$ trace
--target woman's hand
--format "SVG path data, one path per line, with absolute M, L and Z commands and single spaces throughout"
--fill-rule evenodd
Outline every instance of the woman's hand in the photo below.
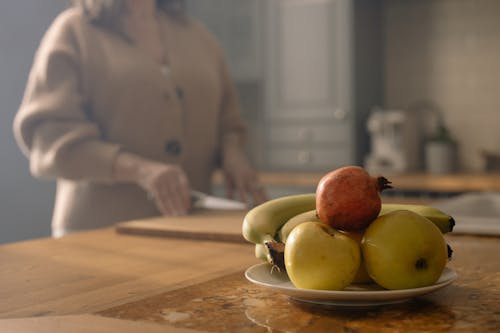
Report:
M 149 197 L 154 201 L 159 211 L 165 215 L 184 215 L 188 213 L 191 207 L 191 191 L 188 179 L 185 173 L 179 166 L 171 164 L 167 164 L 145 159 L 136 155 L 125 153 L 120 153 L 116 159 L 114 171 L 115 179 L 119 180 L 132 181 L 138 184 L 147 192 Z
M 138 182 L 147 192 L 149 196 L 153 199 L 160 212 L 165 215 L 183 215 L 187 214 L 191 207 L 191 199 L 189 182 L 183 170 L 178 165 L 170 165 L 153 162 L 144 164 L 142 172 L 143 176 Z
M 236 199 L 249 204 L 249 206 L 260 204 L 268 200 L 268 198 L 264 188 L 259 182 L 257 172 L 249 163 L 245 156 L 239 152 L 230 156 L 225 157 L 223 164 L 223 169 L 225 180 L 225 184 L 226 196 L 232 199 Z

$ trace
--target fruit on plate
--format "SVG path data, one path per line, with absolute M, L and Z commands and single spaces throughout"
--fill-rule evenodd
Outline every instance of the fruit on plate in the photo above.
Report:
M 316 209 L 319 219 L 325 223 L 336 229 L 352 231 L 355 230 L 363 230 L 378 216 L 381 209 L 381 203 L 380 192 L 385 189 L 391 188 L 390 183 L 385 177 L 371 177 L 369 173 L 359 166 L 346 166 L 332 171 L 326 174 L 320 179 L 316 191 Z
M 361 251 L 361 253 L 360 264 L 357 272 L 352 282 L 354 284 L 365 284 L 372 283 L 374 282 L 372 278 L 370 276 L 367 271 L 365 262 L 363 256 Z M 353 232 L 339 231 L 349 237 L 358 243 L 359 246 L 361 246 L 361 242 L 364 234 L 364 231 Z
M 352 282 L 359 268 L 361 255 L 358 243 L 349 237 L 337 231 L 325 224 L 316 222 L 305 222 L 295 227 L 290 234 L 285 244 L 284 255 L 284 259 L 287 273 L 294 286 L 298 288 L 309 289 L 332 290 L 342 290 Z
M 398 210 L 380 216 L 366 229 L 361 244 L 363 256 L 368 273 L 375 282 L 386 289 L 403 289 L 423 287 L 434 284 L 440 277 L 447 261 L 448 252 L 447 245 L 441 232 L 437 226 L 428 219 L 414 212 L 406 210 Z
M 384 188 L 390 188 L 390 182 L 382 177 L 371 177 L 363 168 L 353 166 L 336 169 L 322 177 L 315 193 L 286 196 L 269 201 L 253 208 L 245 216 L 242 227 L 242 234 L 246 240 L 255 244 L 255 256 L 288 273 L 293 283 L 299 288 L 322 289 L 344 289 L 345 284 L 375 282 L 388 289 L 410 288 L 434 283 L 443 270 L 448 252 L 451 256 L 451 248 L 447 247 L 441 234 L 452 231 L 454 222 L 452 217 L 435 208 L 421 205 L 381 204 L 380 193 Z M 326 261 L 334 264 L 323 265 Z M 438 229 L 439 237 L 434 233 Z M 348 272 L 353 272 L 353 276 L 349 276 Z

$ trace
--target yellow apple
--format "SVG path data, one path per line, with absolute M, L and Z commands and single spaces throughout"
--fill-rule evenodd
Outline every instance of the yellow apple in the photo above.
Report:
M 361 244 L 363 256 L 368 273 L 376 283 L 387 289 L 404 289 L 422 287 L 434 284 L 439 278 L 447 262 L 447 245 L 441 232 L 436 225 L 426 218 L 416 213 L 406 210 L 398 210 L 378 217 L 365 231 Z
M 359 268 L 360 262 L 360 248 L 357 242 L 345 235 L 322 223 L 310 221 L 302 223 L 294 228 L 289 235 L 285 244 L 284 258 L 286 270 L 291 281 L 295 287 L 306 289 L 335 290 L 342 290 L 351 283 Z

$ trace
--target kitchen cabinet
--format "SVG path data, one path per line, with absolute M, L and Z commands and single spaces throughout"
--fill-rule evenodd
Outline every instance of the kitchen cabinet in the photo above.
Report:
M 276 0 L 269 2 L 267 11 L 268 35 L 266 51 L 267 69 L 265 76 L 266 89 L 265 110 L 265 130 L 266 160 L 270 169 L 310 170 L 327 169 L 354 162 L 353 127 L 353 116 L 350 101 L 351 90 L 350 85 L 350 62 L 351 58 L 349 16 L 351 8 L 349 1 L 343 0 L 300 1 L 294 0 Z
M 349 164 L 360 164 L 365 153 L 368 140 L 365 128 L 366 117 L 371 107 L 381 104 L 379 53 L 381 43 L 378 35 L 381 1 L 370 0 L 239 0 L 190 0 L 188 10 L 195 16 L 201 19 L 220 40 L 226 52 L 236 83 L 249 82 L 256 85 L 252 97 L 244 96 L 244 100 L 254 101 L 249 107 L 258 111 L 259 115 L 252 118 L 250 134 L 259 138 L 251 140 L 254 158 L 259 168 L 265 170 L 324 171 Z

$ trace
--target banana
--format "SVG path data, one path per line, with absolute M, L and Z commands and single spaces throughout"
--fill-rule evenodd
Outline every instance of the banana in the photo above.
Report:
M 245 215 L 242 227 L 242 236 L 248 241 L 255 244 L 264 244 L 268 241 L 273 241 L 279 228 L 292 217 L 298 214 L 315 208 L 315 193 L 309 193 L 307 194 L 302 194 L 286 196 L 270 200 L 253 208 Z
M 429 206 L 425 205 L 409 204 L 393 204 L 385 203 L 387 204 L 382 204 L 382 208 L 379 216 L 395 210 L 409 210 L 419 214 L 429 219 L 440 229 L 442 233 L 447 233 L 452 231 L 455 224 L 453 217 L 436 208 Z

